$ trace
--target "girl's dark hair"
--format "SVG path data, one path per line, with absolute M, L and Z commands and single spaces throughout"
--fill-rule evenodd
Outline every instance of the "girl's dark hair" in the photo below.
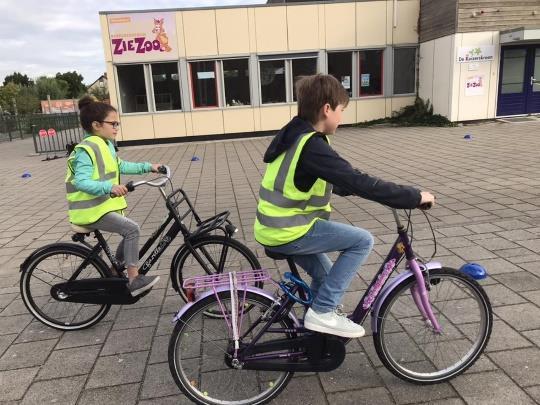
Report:
M 89 95 L 85 95 L 79 100 L 78 105 L 80 113 L 80 122 L 82 127 L 86 132 L 91 133 L 93 132 L 92 124 L 94 121 L 101 122 L 105 119 L 110 112 L 116 112 L 117 110 L 112 106 L 108 104 L 98 101 L 96 98 Z
M 300 77 L 296 84 L 296 91 L 298 103 L 298 117 L 299 117 L 313 124 L 317 124 L 320 109 L 328 102 L 333 110 L 340 104 L 346 107 L 349 101 L 349 97 L 347 92 L 339 81 L 334 77 L 330 75 L 320 74 Z

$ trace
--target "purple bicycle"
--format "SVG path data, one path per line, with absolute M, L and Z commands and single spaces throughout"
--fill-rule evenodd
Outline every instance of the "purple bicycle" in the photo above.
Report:
M 252 270 L 196 277 L 184 281 L 184 285 L 193 300 L 183 307 L 175 316 L 176 325 L 169 344 L 169 366 L 176 383 L 188 398 L 199 404 L 263 404 L 277 396 L 287 385 L 294 372 L 320 372 L 332 370 L 340 366 L 346 355 L 345 346 L 351 339 L 308 331 L 295 314 L 295 304 L 309 305 L 312 300 L 309 288 L 301 279 L 292 257 L 266 251 L 270 258 L 287 260 L 291 271 L 285 274 L 275 295 L 255 287 L 255 283 L 271 280 L 267 270 Z M 401 379 L 418 384 L 430 384 L 446 381 L 460 374 L 474 364 L 488 343 L 493 324 L 491 304 L 485 292 L 475 279 L 486 277 L 480 272 L 472 277 L 466 265 L 457 270 L 417 258 L 412 248 L 412 227 L 409 211 L 407 228 L 403 225 L 397 212 L 393 209 L 398 236 L 389 253 L 350 317 L 355 322 L 362 324 L 370 313 L 373 339 L 377 354 L 387 369 Z M 404 258 L 406 270 L 390 278 Z

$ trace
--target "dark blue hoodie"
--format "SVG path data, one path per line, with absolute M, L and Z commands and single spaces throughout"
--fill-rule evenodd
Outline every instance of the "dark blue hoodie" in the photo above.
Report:
M 295 186 L 302 191 L 309 191 L 318 177 L 334 185 L 334 193 L 344 196 L 349 195 L 356 195 L 395 208 L 417 208 L 421 199 L 420 190 L 410 186 L 404 186 L 382 180 L 364 173 L 352 167 L 349 162 L 340 157 L 325 140 L 323 134 L 318 133 L 305 144 L 299 159 L 294 178 Z M 264 156 L 264 162 L 269 163 L 275 160 L 278 156 L 291 147 L 301 135 L 314 131 L 312 125 L 298 117 L 294 117 L 290 122 L 279 131 L 270 144 Z

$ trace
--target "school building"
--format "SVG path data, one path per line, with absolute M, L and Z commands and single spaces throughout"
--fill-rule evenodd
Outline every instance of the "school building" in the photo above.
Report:
M 344 114 L 344 124 L 351 124 L 387 117 L 404 106 L 412 104 L 417 95 L 432 102 L 435 112 L 455 121 L 462 121 L 540 113 L 540 0 L 398 0 L 318 1 L 304 2 L 271 0 L 268 4 L 210 8 L 99 12 L 111 103 L 119 109 L 121 124 L 120 141 L 127 143 L 172 141 L 195 136 L 228 137 L 278 129 L 296 114 L 295 77 L 320 72 L 334 75 L 349 92 L 351 100 Z

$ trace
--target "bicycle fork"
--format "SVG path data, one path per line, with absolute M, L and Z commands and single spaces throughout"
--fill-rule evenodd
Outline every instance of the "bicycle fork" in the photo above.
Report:
M 416 260 L 410 260 L 409 266 L 416 279 L 416 284 L 411 287 L 411 292 L 413 299 L 421 314 L 423 319 L 429 326 L 433 328 L 434 332 L 438 334 L 442 334 L 442 329 L 433 312 L 429 298 L 429 293 L 426 287 L 426 284 L 420 268 Z

